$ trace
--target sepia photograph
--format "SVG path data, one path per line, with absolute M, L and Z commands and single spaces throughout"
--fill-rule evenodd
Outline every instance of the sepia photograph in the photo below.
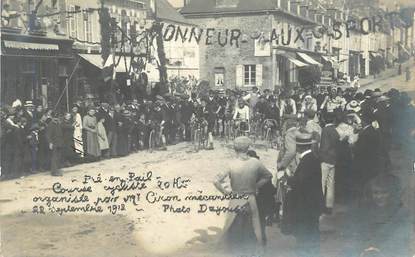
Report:
M 0 90 L 0 257 L 415 257 L 415 73 L 415 0 L 0 0 L 1 15 Z

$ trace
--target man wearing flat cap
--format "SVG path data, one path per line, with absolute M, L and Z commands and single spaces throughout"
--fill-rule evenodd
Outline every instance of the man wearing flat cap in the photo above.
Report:
M 297 246 L 296 250 L 299 257 L 311 257 L 320 256 L 320 243 L 319 220 L 323 207 L 323 195 L 321 181 L 321 167 L 318 159 L 311 149 L 312 145 L 315 144 L 312 135 L 304 131 L 299 131 L 296 136 L 296 150 L 300 157 L 299 163 L 293 176 L 288 178 L 288 185 L 292 188 L 290 200 L 293 201 L 291 212 L 292 232 L 297 242 Z
M 229 165 L 226 171 L 219 175 L 214 183 L 215 187 L 221 192 L 226 195 L 232 194 L 245 197 L 238 197 L 239 199 L 230 199 L 229 208 L 241 207 L 244 211 L 236 212 L 229 212 L 223 230 L 223 238 L 225 243 L 233 253 L 239 255 L 252 254 L 259 250 L 261 250 L 265 243 L 265 240 L 262 235 L 261 226 L 256 198 L 256 194 L 260 188 L 271 180 L 272 175 L 258 159 L 250 158 L 247 153 L 251 143 L 249 137 L 237 137 L 234 143 L 234 149 L 236 153 L 236 158 L 230 161 Z M 222 185 L 227 176 L 230 180 L 231 190 L 227 189 Z

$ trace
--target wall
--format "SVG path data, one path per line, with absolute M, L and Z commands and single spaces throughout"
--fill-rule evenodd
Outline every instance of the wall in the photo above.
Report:
M 218 45 L 218 32 L 222 30 L 222 36 L 226 33 L 224 29 L 241 29 L 242 32 L 247 34 L 256 33 L 259 28 L 263 28 L 267 32 L 271 30 L 272 20 L 272 16 L 263 14 L 252 16 L 244 15 L 228 17 L 200 18 L 189 19 L 190 22 L 199 25 L 201 29 L 211 28 L 215 28 L 216 32 L 212 45 L 207 45 L 202 40 L 200 43 L 200 79 L 209 81 L 211 87 L 215 87 L 215 69 L 224 68 L 224 88 L 236 88 L 237 72 L 237 68 L 241 65 L 262 65 L 262 72 L 261 81 L 257 81 L 257 86 L 264 88 L 272 88 L 271 57 L 258 57 L 254 56 L 255 47 L 254 40 L 248 40 L 246 44 L 239 40 L 239 47 L 229 45 L 229 37 L 226 46 L 222 47 Z M 242 35 L 241 39 L 246 39 L 249 35 Z

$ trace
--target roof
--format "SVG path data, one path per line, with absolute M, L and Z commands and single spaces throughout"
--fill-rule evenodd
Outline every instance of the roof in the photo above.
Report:
M 236 5 L 231 7 L 226 7 L 216 6 L 216 2 L 220 0 L 193 0 L 181 9 L 181 13 L 186 17 L 200 17 L 214 15 L 223 15 L 246 14 L 252 14 L 266 12 L 278 12 L 291 17 L 295 19 L 298 19 L 307 24 L 314 24 L 315 22 L 305 17 L 299 16 L 288 11 L 278 8 L 278 1 L 274 0 L 221 0 L 225 2 L 229 1 L 230 4 L 234 3 Z
M 237 3 L 235 7 L 216 7 L 216 0 L 191 0 L 190 3 L 183 7 L 181 11 L 182 14 L 210 13 L 227 12 L 250 12 L 272 10 L 277 10 L 277 1 L 267 0 L 246 0 L 232 1 Z
M 167 0 L 158 0 L 156 5 L 157 17 L 162 20 L 165 21 L 192 25 L 192 23 L 191 23 L 184 18 Z

